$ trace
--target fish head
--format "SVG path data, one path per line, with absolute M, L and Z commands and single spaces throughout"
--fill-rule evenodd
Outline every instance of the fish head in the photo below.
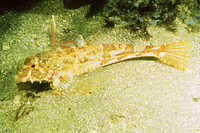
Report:
M 46 73 L 44 66 L 43 68 L 41 61 L 42 63 L 40 56 L 38 55 L 32 55 L 34 56 L 30 56 L 26 58 L 23 64 L 19 69 L 17 75 L 16 73 L 15 80 L 16 80 L 20 82 L 42 82 L 46 80 L 47 82 L 47 71 Z

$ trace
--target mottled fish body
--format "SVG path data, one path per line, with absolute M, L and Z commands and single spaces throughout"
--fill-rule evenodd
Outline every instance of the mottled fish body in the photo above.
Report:
M 63 90 L 62 83 L 66 82 L 72 77 L 88 72 L 90 72 L 98 68 L 121 61 L 138 57 L 155 57 L 159 59 L 165 63 L 179 69 L 184 70 L 186 69 L 186 63 L 190 55 L 190 42 L 186 41 L 180 41 L 174 43 L 165 45 L 157 46 L 141 46 L 126 44 L 106 44 L 102 43 L 98 45 L 86 45 L 77 47 L 68 47 L 60 49 L 48 51 L 31 56 L 27 58 L 15 77 L 16 80 L 20 82 L 48 82 L 52 84 L 52 88 L 56 90 L 69 92 L 69 90 Z M 54 45 L 56 44 L 56 31 L 54 19 L 52 19 L 52 23 L 51 44 Z

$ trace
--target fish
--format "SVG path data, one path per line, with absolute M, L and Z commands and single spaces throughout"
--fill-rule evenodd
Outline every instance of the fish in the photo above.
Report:
M 186 70 L 186 66 L 189 58 L 190 58 L 191 45 L 191 41 L 180 41 L 169 44 L 165 44 L 158 46 L 144 46 L 128 44 L 123 44 L 120 42 L 115 42 L 115 44 L 106 43 L 100 40 L 97 41 L 98 44 L 92 45 L 91 42 L 81 46 L 67 47 L 59 48 L 55 49 L 56 43 L 60 41 L 56 38 L 58 34 L 55 23 L 54 16 L 52 16 L 51 31 L 51 44 L 54 49 L 33 55 L 26 58 L 23 64 L 19 69 L 15 77 L 18 82 L 31 82 L 50 83 L 53 90 L 64 92 L 68 94 L 73 92 L 78 92 L 78 91 L 69 87 L 70 81 L 73 77 L 78 76 L 84 73 L 92 72 L 96 69 L 125 60 L 130 59 L 141 57 L 153 57 L 157 58 L 166 64 L 178 69 L 182 70 Z M 74 44 L 76 42 L 70 41 Z

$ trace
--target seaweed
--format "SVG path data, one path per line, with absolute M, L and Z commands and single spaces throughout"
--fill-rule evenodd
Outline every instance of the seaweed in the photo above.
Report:
M 138 30 L 145 29 L 151 25 L 154 25 L 163 26 L 167 29 L 173 32 L 177 31 L 176 30 L 176 26 L 174 22 L 177 18 L 181 19 L 183 23 L 185 23 L 188 27 L 188 28 L 192 27 L 194 30 L 196 26 L 197 27 L 199 19 L 200 19 L 199 1 L 195 0 L 183 0 L 185 1 L 177 0 L 108 0 L 107 4 L 104 7 L 102 13 L 105 19 L 105 21 L 110 23 L 112 22 L 116 25 L 123 27 L 131 28 L 133 30 L 138 29 Z M 147 32 L 144 30 L 145 31 L 140 33 L 141 36 L 145 36 L 147 35 L 143 33 Z M 107 27 L 110 24 L 106 24 Z
M 32 105 L 35 100 L 35 99 L 40 98 L 40 96 L 36 96 L 35 94 L 28 92 L 22 97 L 25 98 L 24 100 L 19 107 L 16 113 L 15 120 L 14 120 L 15 122 L 25 117 L 31 113 L 31 111 L 32 113 L 34 109 L 33 105 Z
M 38 94 L 40 92 L 47 91 L 51 89 L 49 83 L 41 83 L 41 84 L 38 82 L 30 83 L 32 82 L 19 82 L 18 84 L 17 82 L 18 91 L 23 92 L 19 94 L 21 95 L 17 95 L 16 98 L 15 102 L 20 104 L 18 109 L 17 110 L 15 117 L 15 122 L 29 115 L 34 109 L 33 104 L 36 99 L 40 98 L 40 96 L 36 94 Z

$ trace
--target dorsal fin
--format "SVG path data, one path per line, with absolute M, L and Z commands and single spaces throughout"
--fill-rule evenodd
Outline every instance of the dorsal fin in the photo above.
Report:
M 55 42 L 56 44 L 56 35 L 57 31 L 56 26 L 54 19 L 54 15 L 52 15 L 51 29 L 51 46 L 55 47 L 56 46 Z
M 52 50 L 66 48 L 66 47 L 79 46 L 83 46 L 84 44 L 84 40 L 82 36 L 77 34 L 69 33 L 64 34 L 58 33 L 57 29 L 56 28 L 55 20 L 54 19 L 54 15 L 52 15 L 51 30 L 51 48 Z

